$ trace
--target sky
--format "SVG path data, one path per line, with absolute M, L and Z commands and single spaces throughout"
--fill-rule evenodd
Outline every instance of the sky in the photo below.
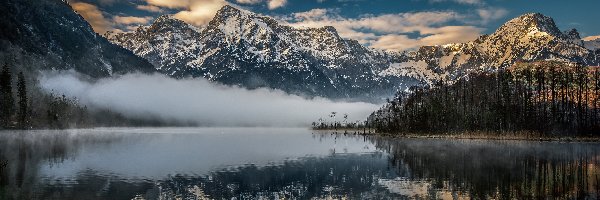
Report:
M 585 40 L 600 38 L 600 0 L 427 0 L 69 0 L 73 8 L 92 24 L 95 31 L 102 34 L 107 31 L 124 32 L 135 30 L 139 25 L 148 25 L 158 16 L 168 14 L 199 27 L 207 24 L 222 6 L 230 5 L 277 19 L 282 23 L 297 27 L 311 27 L 334 26 L 343 38 L 354 39 L 367 46 L 387 50 L 408 50 L 425 45 L 438 45 L 470 41 L 475 39 L 482 34 L 492 33 L 505 22 L 526 13 L 538 12 L 553 18 L 560 29 L 565 31 L 575 27 Z

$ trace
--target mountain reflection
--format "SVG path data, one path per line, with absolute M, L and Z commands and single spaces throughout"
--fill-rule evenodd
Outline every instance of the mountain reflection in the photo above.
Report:
M 449 199 L 469 198 L 482 199 L 536 199 L 540 198 L 577 199 L 598 199 L 600 145 L 593 143 L 572 143 L 453 140 L 392 139 L 388 138 L 327 134 L 311 134 L 307 131 L 288 131 L 285 136 L 277 139 L 277 135 L 255 134 L 259 129 L 247 129 L 243 135 L 265 143 L 280 143 L 265 149 L 277 152 L 288 150 L 295 154 L 267 158 L 261 157 L 262 151 L 247 153 L 247 157 L 213 158 L 220 152 L 243 151 L 247 148 L 261 148 L 254 145 L 246 147 L 228 141 L 243 136 L 235 132 L 225 134 L 220 140 L 212 140 L 200 129 L 198 134 L 171 135 L 166 133 L 140 134 L 106 132 L 102 133 L 73 133 L 56 131 L 9 133 L 0 134 L 0 164 L 7 163 L 0 168 L 0 199 L 244 199 L 278 199 L 282 198 L 301 199 L 347 198 L 354 199 L 399 199 L 408 198 Z M 119 168 L 126 165 L 153 172 L 134 177 Z M 171 165 L 164 165 L 156 152 L 179 157 L 171 160 Z M 140 157 L 155 160 L 157 164 L 130 163 Z M 123 163 L 109 163 L 101 167 L 88 163 L 89 160 Z M 179 163 L 190 165 L 175 172 L 168 168 Z M 202 146 L 218 142 L 210 149 L 195 149 L 191 144 Z M 98 153 L 99 149 L 115 149 L 102 153 Z M 252 139 L 245 139 L 238 142 L 252 143 Z M 259 158 L 271 161 L 258 163 Z M 118 156 L 125 159 L 105 159 Z M 312 148 L 298 148 L 295 144 Z M 194 154 L 184 153 L 180 151 L 193 151 Z M 183 147 L 169 149 L 170 145 Z M 157 151 L 148 151 L 145 146 Z M 281 138 L 291 138 L 287 142 Z

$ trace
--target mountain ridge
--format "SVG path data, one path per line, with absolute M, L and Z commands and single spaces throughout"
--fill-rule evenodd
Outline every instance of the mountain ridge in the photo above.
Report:
M 174 35 L 172 31 L 164 32 L 162 37 L 147 38 L 151 34 L 143 29 L 130 33 L 113 34 L 110 38 L 113 42 L 122 46 L 151 61 L 161 60 L 163 65 L 154 65 L 164 73 L 178 78 L 187 77 L 202 77 L 225 84 L 242 86 L 250 88 L 265 87 L 284 90 L 289 93 L 307 96 L 321 96 L 341 99 L 359 96 L 369 98 L 382 98 L 392 95 L 395 91 L 394 85 L 388 81 L 380 78 L 372 69 L 385 68 L 391 59 L 399 59 L 388 55 L 384 52 L 371 50 L 354 41 L 341 38 L 333 27 L 316 28 L 299 30 L 280 24 L 273 19 L 238 9 L 225 5 L 208 25 L 195 33 L 201 35 L 197 38 L 187 34 Z M 179 52 L 175 57 L 162 53 L 152 46 L 169 46 L 171 52 Z M 163 19 L 171 19 L 173 24 L 182 22 L 171 17 L 159 17 Z
M 109 40 L 128 49 L 154 63 L 162 63 L 154 66 L 164 73 L 178 78 L 187 77 L 203 77 L 212 81 L 251 88 L 265 87 L 279 89 L 294 94 L 303 94 L 333 98 L 382 100 L 400 90 L 405 90 L 414 85 L 430 85 L 440 80 L 455 80 L 473 71 L 488 71 L 506 68 L 518 61 L 556 60 L 566 62 L 574 62 L 597 66 L 599 53 L 586 48 L 576 29 L 563 32 L 557 27 L 553 19 L 540 13 L 528 13 L 508 21 L 491 34 L 481 36 L 472 42 L 431 46 L 424 46 L 409 52 L 394 52 L 372 49 L 362 45 L 357 41 L 341 38 L 334 27 L 298 29 L 281 24 L 274 19 L 230 6 L 224 6 L 207 26 L 189 30 L 197 33 L 173 35 L 172 31 L 165 34 L 170 40 L 154 36 L 144 29 L 139 29 L 132 33 L 123 33 L 111 36 Z M 177 55 L 158 52 L 156 47 L 167 46 Z M 186 23 L 164 15 L 161 19 L 173 20 L 172 24 Z M 178 28 L 185 29 L 189 25 L 182 25 Z

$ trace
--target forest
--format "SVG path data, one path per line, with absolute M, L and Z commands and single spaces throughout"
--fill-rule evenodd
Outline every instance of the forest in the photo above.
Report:
M 455 82 L 444 82 L 440 81 L 431 87 L 413 87 L 407 92 L 400 92 L 391 100 L 379 110 L 373 113 L 368 120 L 378 132 L 392 134 L 428 134 L 432 133 L 443 134 L 474 132 L 496 133 L 496 134 L 521 132 L 534 133 L 547 136 L 596 136 L 600 131 L 600 70 L 596 67 L 550 61 L 528 63 L 518 63 L 509 68 L 492 72 L 485 72 L 473 73 Z

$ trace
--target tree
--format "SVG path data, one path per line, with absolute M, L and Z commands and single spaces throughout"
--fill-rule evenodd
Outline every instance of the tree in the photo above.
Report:
M 28 105 L 27 88 L 25 78 L 22 72 L 21 71 L 18 75 L 17 87 L 18 93 L 18 100 L 19 98 L 18 105 L 19 109 L 18 110 L 18 117 L 19 127 L 22 128 L 26 128 L 28 124 Z
M 10 68 L 7 64 L 5 64 L 0 75 L 0 82 L 1 108 L 0 112 L 1 118 L 0 116 L 2 126 L 6 128 L 11 126 L 10 125 L 13 109 L 14 111 L 14 102 L 12 94 L 12 77 L 11 73 Z

